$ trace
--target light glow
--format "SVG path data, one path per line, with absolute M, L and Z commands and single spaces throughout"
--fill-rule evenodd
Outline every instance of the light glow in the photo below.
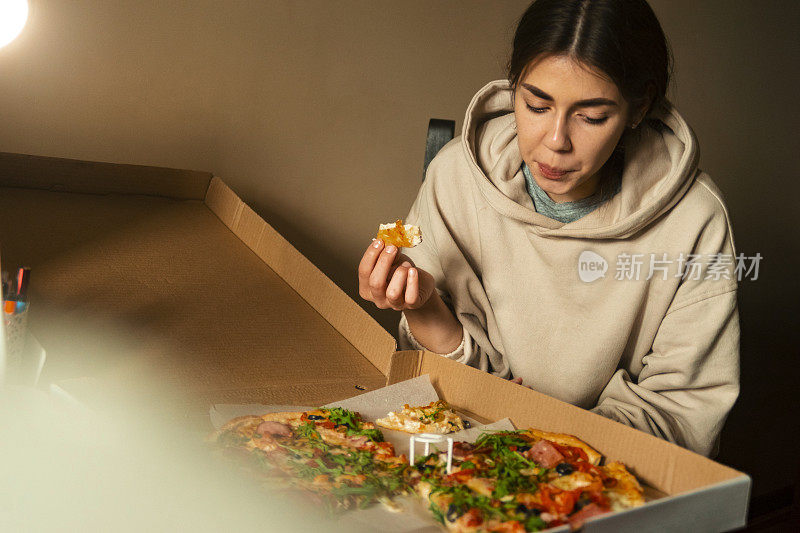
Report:
M 28 4 L 27 0 L 0 0 L 0 48 L 1 48 L 13 41 L 21 32 L 25 25 L 28 17 Z

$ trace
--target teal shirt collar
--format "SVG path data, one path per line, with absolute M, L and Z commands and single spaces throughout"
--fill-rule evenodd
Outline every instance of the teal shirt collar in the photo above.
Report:
M 551 199 L 545 191 L 541 189 L 535 181 L 528 166 L 523 161 L 522 168 L 526 182 L 527 190 L 533 201 L 535 210 L 549 218 L 565 223 L 576 221 L 591 212 L 616 194 L 620 189 L 621 184 L 618 178 L 610 194 L 602 195 L 600 191 L 584 199 L 571 202 L 558 203 Z

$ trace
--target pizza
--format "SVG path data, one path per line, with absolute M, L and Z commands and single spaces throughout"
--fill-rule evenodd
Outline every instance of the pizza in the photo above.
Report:
M 389 429 L 402 431 L 410 433 L 427 433 L 444 434 L 462 430 L 469 426 L 444 400 L 430 402 L 427 406 L 411 407 L 407 404 L 399 412 L 389 412 L 386 417 L 377 419 L 375 423 L 379 426 Z
M 586 519 L 609 512 L 638 506 L 644 503 L 642 488 L 636 479 L 620 462 L 599 466 L 602 457 L 597 451 L 573 436 L 549 433 L 537 430 L 518 430 L 482 434 L 474 443 L 454 442 L 453 467 L 450 473 L 446 472 L 446 454 L 438 452 L 416 460 L 410 478 L 415 491 L 438 520 L 450 531 L 464 533 L 495 531 L 518 533 L 541 530 L 566 524 L 574 529 L 580 527 Z
M 404 225 L 402 220 L 398 220 L 394 223 L 380 225 L 376 238 L 381 240 L 387 245 L 393 245 L 399 248 L 407 248 L 416 246 L 422 242 L 422 237 L 420 228 L 416 226 L 409 224 Z
M 452 470 L 447 471 L 447 452 L 436 450 L 411 462 L 403 455 L 396 455 L 392 444 L 384 441 L 381 431 L 357 413 L 340 408 L 321 408 L 304 412 L 275 413 L 234 418 L 213 434 L 209 439 L 223 449 L 242 452 L 248 459 L 250 467 L 287 487 L 301 490 L 332 510 L 364 507 L 380 502 L 392 509 L 392 499 L 402 494 L 414 494 L 447 530 L 461 533 L 538 531 L 565 524 L 574 529 L 593 516 L 638 506 L 644 503 L 642 487 L 622 463 L 614 462 L 602 465 L 602 455 L 577 437 L 533 429 L 485 432 L 473 443 L 453 442 Z
M 305 490 L 330 509 L 364 507 L 378 501 L 388 501 L 393 496 L 409 490 L 403 479 L 409 462 L 404 456 L 395 456 L 393 444 L 384 441 L 382 433 L 372 423 L 363 421 L 358 413 L 339 408 L 321 409 L 304 412 L 285 412 L 237 417 L 231 420 L 209 437 L 210 441 L 223 448 L 247 451 L 249 467 L 262 473 L 273 481 L 282 481 L 285 486 Z

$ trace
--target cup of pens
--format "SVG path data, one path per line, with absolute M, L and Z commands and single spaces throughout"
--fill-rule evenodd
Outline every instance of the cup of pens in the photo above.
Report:
M 15 277 L 8 276 L 7 272 L 2 272 L 2 282 L 3 294 L 2 309 L 6 342 L 6 363 L 7 369 L 12 370 L 20 366 L 27 336 L 27 324 L 28 310 L 27 289 L 30 276 L 30 268 L 24 267 L 18 270 Z

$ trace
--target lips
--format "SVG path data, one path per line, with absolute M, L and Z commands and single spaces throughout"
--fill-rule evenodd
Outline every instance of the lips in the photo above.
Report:
M 550 167 L 541 163 L 537 163 L 541 173 L 547 178 L 552 179 L 559 179 L 571 171 L 569 170 Z

